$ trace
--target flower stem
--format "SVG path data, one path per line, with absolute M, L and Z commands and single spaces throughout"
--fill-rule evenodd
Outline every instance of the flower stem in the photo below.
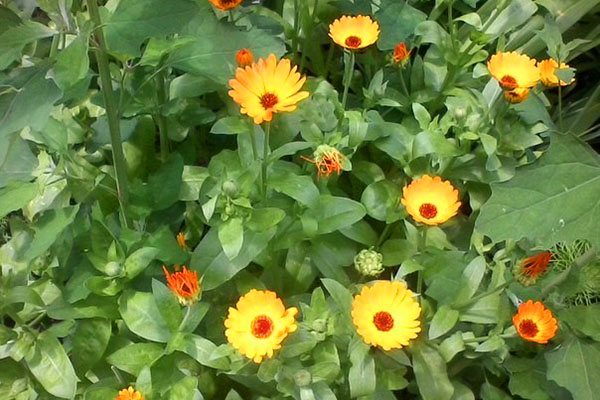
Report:
M 166 84 L 165 73 L 163 69 L 156 77 L 158 108 L 156 114 L 156 118 L 159 128 L 160 148 L 161 160 L 163 163 L 167 160 L 169 153 L 168 127 L 166 119 L 162 114 L 162 108 L 167 101 Z
M 559 79 L 558 92 L 558 102 L 559 122 L 559 128 L 562 134 L 563 133 L 564 133 L 563 127 L 563 123 L 562 96 L 562 85 L 559 83 L 561 82 Z
M 265 133 L 264 138 L 263 149 L 262 172 L 262 179 L 263 197 L 266 203 L 267 197 L 267 167 L 269 151 L 269 140 L 270 134 L 271 122 L 267 122 L 265 125 Z
M 120 124 L 118 112 L 113 94 L 106 46 L 102 26 L 102 21 L 99 12 L 96 0 L 87 0 L 87 4 L 91 19 L 95 26 L 95 38 L 98 45 L 95 52 L 103 97 L 108 121 L 111 143 L 114 168 L 115 168 L 118 197 L 121 213 L 122 223 L 128 228 L 128 223 L 125 211 L 128 203 L 127 176 L 126 161 L 124 155 L 120 130 Z
M 342 100 L 342 108 L 344 112 L 346 109 L 346 105 L 348 92 L 351 81 L 355 63 L 355 56 L 354 52 L 350 51 L 349 60 L 346 66 L 344 76 L 344 88 Z
M 469 300 L 457 304 L 452 308 L 457 309 L 462 309 L 466 308 L 471 305 L 488 296 L 496 294 L 500 292 L 509 286 L 515 280 L 511 279 L 504 283 L 492 289 L 473 297 Z

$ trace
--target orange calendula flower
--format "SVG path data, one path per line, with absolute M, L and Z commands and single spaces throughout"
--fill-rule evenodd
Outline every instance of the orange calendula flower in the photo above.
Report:
M 540 78 L 540 72 L 536 65 L 536 61 L 525 55 L 515 52 L 498 52 L 491 57 L 487 62 L 487 66 L 490 73 L 500 84 L 506 90 L 513 90 L 517 88 L 530 88 L 536 85 Z
M 185 306 L 191 306 L 200 298 L 201 294 L 200 281 L 199 281 L 197 272 L 188 270 L 185 265 L 183 267 L 183 271 L 179 271 L 172 274 L 169 273 L 165 266 L 163 266 L 164 273 L 165 273 L 169 289 L 175 293 L 180 303 Z
M 119 391 L 118 396 L 114 399 L 117 400 L 144 400 L 144 398 L 140 392 L 136 390 L 131 386 L 130 385 L 127 389 L 123 389 Z
M 544 305 L 540 302 L 535 302 L 528 300 L 527 302 L 520 305 L 517 314 L 513 316 L 513 323 L 521 337 L 526 340 L 544 344 L 554 337 L 558 328 L 557 321 L 553 316 L 550 310 L 546 309 Z
M 186 240 L 185 239 L 185 235 L 183 232 L 179 232 L 177 235 L 177 241 L 180 246 L 184 251 L 187 250 Z
M 504 92 L 504 96 L 507 101 L 511 103 L 516 104 L 520 103 L 524 101 L 528 98 L 530 90 L 531 89 L 523 88 L 515 88 L 517 89 L 509 90 L 505 90 Z
M 437 225 L 445 222 L 456 215 L 461 204 L 459 200 L 459 192 L 452 185 L 449 181 L 444 181 L 439 177 L 433 177 L 425 175 L 420 178 L 413 180 L 409 185 L 403 188 L 403 195 L 401 202 L 406 208 L 407 212 L 412 216 L 415 221 L 430 225 Z
M 209 0 L 215 7 L 225 11 L 225 10 L 229 10 L 234 8 L 240 5 L 243 1 L 244 0 Z
M 298 311 L 295 307 L 286 308 L 275 292 L 252 289 L 238 300 L 235 308 L 229 307 L 228 316 L 224 323 L 226 328 L 225 335 L 230 343 L 245 356 L 251 359 L 256 363 L 260 363 L 265 356 L 271 358 L 276 350 L 281 348 L 282 342 L 289 333 L 296 331 L 297 327 L 295 317 Z
M 360 294 L 354 297 L 351 314 L 353 322 L 359 334 L 368 345 L 379 346 L 385 350 L 400 348 L 408 345 L 410 340 L 415 339 L 421 330 L 419 317 L 421 312 L 420 304 L 414 299 L 414 293 L 406 288 L 406 283 L 399 281 L 377 281 L 372 287 L 364 286 Z
M 409 51 L 407 51 L 406 43 L 402 42 L 398 44 L 397 44 L 392 55 L 392 58 L 395 64 L 402 66 L 405 65 L 411 55 L 412 49 Z
M 329 176 L 335 172 L 339 175 L 343 169 L 342 163 L 345 161 L 345 156 L 334 147 L 326 145 L 319 145 L 314 153 L 315 160 L 302 156 L 303 159 L 316 165 L 318 169 L 318 177 L 320 178 L 324 175 Z
M 274 113 L 295 111 L 298 102 L 308 97 L 309 93 L 305 91 L 300 91 L 306 79 L 299 74 L 295 65 L 292 69 L 291 62 L 287 59 L 278 60 L 273 53 L 265 60 L 261 58 L 258 62 L 244 68 L 237 68 L 236 73 L 236 78 L 229 81 L 229 85 L 232 89 L 229 94 L 237 104 L 241 106 L 241 113 L 249 116 L 254 119 L 255 124 L 260 124 L 264 121 L 271 121 Z
M 244 48 L 243 48 L 236 53 L 236 60 L 238 67 L 243 68 L 247 66 L 249 66 L 253 63 L 254 59 L 253 53 L 248 49 Z
M 365 48 L 375 43 L 379 36 L 380 31 L 378 22 L 373 20 L 368 16 L 357 15 L 359 16 L 343 16 L 329 25 L 329 35 L 335 43 L 345 48 L 353 50 Z
M 560 68 L 557 62 L 553 59 L 548 59 L 541 61 L 537 64 L 540 74 L 541 80 L 544 85 L 548 87 L 557 87 L 559 84 L 559 78 L 555 75 L 556 69 L 569 69 L 570 68 L 567 64 L 563 63 L 560 64 Z M 574 82 L 575 80 L 573 77 L 569 83 L 568 83 L 560 79 L 560 86 L 566 86 Z
M 522 260 L 515 265 L 515 276 L 518 281 L 525 286 L 529 286 L 536 283 L 539 278 L 545 273 L 552 258 L 552 252 L 543 252 Z

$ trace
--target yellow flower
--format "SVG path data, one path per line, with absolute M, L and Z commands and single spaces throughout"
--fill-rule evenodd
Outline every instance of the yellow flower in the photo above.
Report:
M 228 317 L 224 323 L 226 329 L 225 334 L 229 342 L 244 355 L 259 364 L 265 356 L 271 358 L 275 350 L 280 349 L 282 341 L 287 337 L 288 333 L 294 332 L 297 328 L 295 317 L 298 311 L 295 307 L 291 307 L 286 310 L 281 300 L 277 296 L 275 292 L 252 289 L 238 300 L 235 308 L 229 307 Z
M 488 69 L 491 74 L 500 84 L 504 89 L 511 90 L 518 88 L 530 88 L 536 85 L 540 78 L 540 74 L 539 70 L 536 66 L 536 61 L 525 55 L 515 52 L 498 52 L 488 60 L 487 65 Z
M 552 258 L 552 252 L 543 252 L 527 258 L 517 263 L 514 268 L 514 275 L 519 282 L 525 286 L 529 286 L 536 283 L 540 276 L 545 273 Z
M 114 399 L 117 400 L 145 400 L 140 392 L 135 390 L 131 385 L 127 389 L 123 389 L 119 391 L 118 396 Z
M 368 16 L 359 15 L 354 17 L 348 16 L 343 16 L 332 23 L 329 27 L 329 35 L 336 44 L 348 49 L 361 49 L 369 46 L 376 42 L 379 36 L 380 31 L 378 22 L 374 21 Z
M 530 90 L 531 89 L 523 88 L 515 88 L 517 89 L 509 90 L 505 90 L 504 93 L 505 99 L 509 102 L 515 104 L 520 103 L 524 101 L 528 98 Z
M 242 3 L 243 0 L 209 0 L 215 7 L 225 11 L 226 10 L 232 9 L 238 6 Z
M 542 83 L 548 87 L 557 87 L 559 84 L 559 78 L 554 74 L 557 68 L 562 69 L 566 69 L 570 68 L 567 64 L 561 63 L 559 68 L 558 63 L 553 59 L 548 59 L 541 61 L 537 64 L 540 74 Z M 566 86 L 574 82 L 575 80 L 573 77 L 569 83 L 568 83 L 560 79 L 560 86 Z
M 309 93 L 305 91 L 300 91 L 306 79 L 297 72 L 297 66 L 292 67 L 289 59 L 281 59 L 278 63 L 275 54 L 270 54 L 266 60 L 261 59 L 244 69 L 240 68 L 236 69 L 236 78 L 229 81 L 229 85 L 232 89 L 229 94 L 237 104 L 241 105 L 241 113 L 252 117 L 257 125 L 265 121 L 271 121 L 274 113 L 285 111 L 290 112 L 296 110 L 296 103 L 308 97 Z
M 528 300 L 527 302 L 520 305 L 517 314 L 513 316 L 513 323 L 516 328 L 518 333 L 523 339 L 534 342 L 544 344 L 554 337 L 558 328 L 557 321 L 553 316 L 550 310 L 546 309 L 541 302 L 535 302 Z
M 425 175 L 420 178 L 412 181 L 411 184 L 403 188 L 403 195 L 401 202 L 406 208 L 407 212 L 412 216 L 415 221 L 430 225 L 437 225 L 445 222 L 452 217 L 456 215 L 461 204 L 459 200 L 459 192 L 452 185 L 449 181 L 442 181 L 440 177 L 433 177 Z
M 254 60 L 254 58 L 253 54 L 249 49 L 243 48 L 236 53 L 236 61 L 238 65 L 238 67 L 243 68 L 252 64 Z
M 421 330 L 419 317 L 421 312 L 418 302 L 414 300 L 412 291 L 408 290 L 405 283 L 398 281 L 377 281 L 372 287 L 365 286 L 359 295 L 355 296 L 352 306 L 352 318 L 359 334 L 368 345 L 379 346 L 385 350 L 400 348 L 408 345 L 410 340 L 415 339 Z

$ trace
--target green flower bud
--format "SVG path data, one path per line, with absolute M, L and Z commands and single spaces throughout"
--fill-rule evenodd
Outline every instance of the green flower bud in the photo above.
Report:
M 238 189 L 236 184 L 233 180 L 228 180 L 224 182 L 222 186 L 222 190 L 224 194 L 230 197 L 235 197 L 237 193 Z
M 302 369 L 294 373 L 293 377 L 295 382 L 297 386 L 302 387 L 307 386 L 311 383 L 312 379 L 310 372 L 306 370 Z
M 384 269 L 382 264 L 383 256 L 379 253 L 371 249 L 363 249 L 355 256 L 354 260 L 354 264 L 357 271 L 361 274 L 365 276 L 371 276 L 375 277 L 382 273 Z
M 317 332 L 325 332 L 327 329 L 327 321 L 324 319 L 320 318 L 315 320 L 314 320 L 312 324 L 312 329 Z
M 123 267 L 120 263 L 115 261 L 111 261 L 106 264 L 105 271 L 108 276 L 117 276 L 122 274 L 123 272 Z

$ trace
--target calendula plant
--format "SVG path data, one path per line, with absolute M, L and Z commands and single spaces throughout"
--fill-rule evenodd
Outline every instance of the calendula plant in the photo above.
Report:
M 600 391 L 600 197 L 598 41 L 599 0 L 503 0 L 168 0 L 0 0 L 0 399 L 153 400 L 378 399 L 467 400 L 471 399 L 594 400 Z

